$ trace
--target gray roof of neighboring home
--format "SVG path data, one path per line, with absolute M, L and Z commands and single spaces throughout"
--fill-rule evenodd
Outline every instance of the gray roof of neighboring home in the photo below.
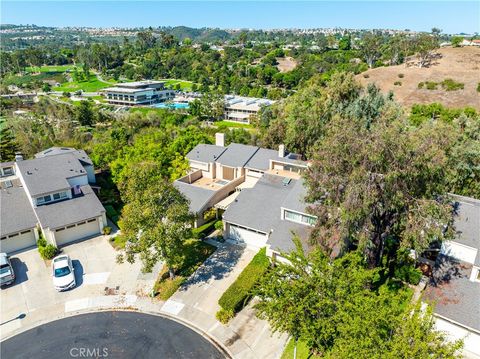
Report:
M 37 219 L 23 187 L 17 187 L 12 187 L 0 190 L 0 232 L 1 236 L 22 231 L 36 227 Z
M 71 187 L 66 179 L 86 174 L 85 170 L 77 158 L 72 153 L 67 153 L 61 155 L 49 156 L 27 160 L 23 160 L 16 163 L 24 180 L 27 188 L 31 196 L 35 196 L 60 190 L 68 189 Z
M 306 195 L 306 189 L 304 186 L 304 180 L 300 179 L 295 182 L 292 187 L 291 191 L 289 192 L 282 205 L 283 208 L 292 210 L 297 212 L 306 213 L 307 206 L 304 200 Z
M 289 185 L 285 186 L 282 181 L 284 177 L 269 174 L 265 174 L 258 181 L 253 188 L 243 189 L 235 201 L 229 207 L 223 215 L 223 219 L 236 224 L 241 225 L 267 233 L 274 229 L 281 216 L 281 207 L 283 202 L 288 194 L 292 189 L 296 181 L 292 180 Z
M 175 181 L 174 185 L 189 201 L 189 207 L 191 212 L 196 213 L 200 213 L 204 208 L 216 192 L 215 191 L 199 187 L 186 183 L 179 181 Z
M 274 159 L 278 157 L 278 151 L 263 148 L 259 148 L 258 150 L 245 165 L 246 168 L 250 168 L 255 170 L 264 171 L 268 170 L 270 167 L 270 160 Z
M 424 292 L 424 298 L 429 300 L 435 303 L 435 313 L 449 319 L 476 330 L 480 332 L 480 307 L 479 303 L 480 293 L 480 283 L 468 280 L 472 269 L 470 264 L 463 262 L 442 255 L 438 258 L 434 269 L 433 276 L 428 286 Z
M 267 242 L 271 247 L 271 249 L 280 252 L 290 252 L 295 249 L 295 245 L 292 239 L 294 235 L 298 236 L 304 250 L 308 251 L 311 246 L 309 245 L 308 240 L 312 227 L 285 220 L 279 220 L 274 230 L 271 234 Z
M 199 144 L 187 154 L 185 157 L 192 161 L 196 161 L 208 163 L 215 162 L 216 160 L 226 149 L 225 147 L 208 144 Z
M 45 150 L 37 153 L 35 155 L 36 158 L 40 158 L 48 156 L 60 155 L 61 154 L 70 153 L 72 154 L 85 165 L 93 165 L 92 161 L 89 157 L 84 150 L 78 150 L 74 148 L 64 147 L 52 147 L 50 148 Z
M 453 197 L 458 204 L 456 208 L 456 215 L 454 218 L 454 223 L 457 236 L 454 241 L 480 250 L 480 201 L 472 198 L 464 197 L 455 195 Z M 477 255 L 477 259 L 480 260 L 479 255 Z
M 52 203 L 36 207 L 36 212 L 42 227 L 47 227 L 53 229 L 96 217 L 100 216 L 105 210 L 97 197 L 89 185 L 85 185 L 80 187 L 82 191 L 83 195 L 66 200 Z
M 255 146 L 246 145 L 234 143 L 231 143 L 216 161 L 221 164 L 230 167 L 243 167 L 252 157 L 259 148 Z
M 300 166 L 307 167 L 307 162 L 297 158 L 296 159 L 297 155 L 296 155 L 292 153 L 288 154 L 284 157 L 279 157 L 277 154 L 276 158 L 271 159 L 280 162 L 291 164 L 296 164 L 294 165 Z
M 281 207 L 285 207 L 285 202 L 290 194 L 297 195 L 302 192 L 297 187 L 303 188 L 303 180 L 293 180 L 287 185 L 283 184 L 284 177 L 268 174 L 264 174 L 262 178 L 257 182 L 253 188 L 247 189 L 243 189 L 235 202 L 230 205 L 223 215 L 223 219 L 228 222 L 240 225 L 267 233 L 271 233 L 268 242 L 274 250 L 287 252 L 295 248 L 292 239 L 292 230 L 302 238 L 302 244 L 306 250 L 307 244 L 303 243 L 308 238 L 311 227 L 297 223 L 281 219 Z

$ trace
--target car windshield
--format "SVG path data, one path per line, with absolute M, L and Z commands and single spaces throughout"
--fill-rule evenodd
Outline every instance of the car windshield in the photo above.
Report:
M 10 268 L 8 264 L 7 264 L 0 266 L 0 274 L 10 274 Z
M 56 268 L 54 271 L 54 276 L 57 277 L 62 277 L 67 275 L 71 272 L 68 266 L 60 268 Z

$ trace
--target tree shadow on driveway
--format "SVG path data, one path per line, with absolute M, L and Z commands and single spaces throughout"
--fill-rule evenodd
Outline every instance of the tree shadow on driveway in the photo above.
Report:
M 179 291 L 186 291 L 190 286 L 203 283 L 206 283 L 212 279 L 215 280 L 221 280 L 229 274 L 238 262 L 246 248 L 242 246 L 234 245 L 224 245 L 219 247 L 214 254 L 210 256 L 184 284 L 180 287 Z

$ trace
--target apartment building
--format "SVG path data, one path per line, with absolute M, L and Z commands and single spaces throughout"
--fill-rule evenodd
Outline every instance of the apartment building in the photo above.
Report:
M 256 117 L 261 108 L 270 106 L 276 102 L 272 100 L 259 98 L 244 97 L 231 95 L 225 96 L 224 120 L 226 121 L 237 122 L 246 124 L 250 124 L 251 120 Z

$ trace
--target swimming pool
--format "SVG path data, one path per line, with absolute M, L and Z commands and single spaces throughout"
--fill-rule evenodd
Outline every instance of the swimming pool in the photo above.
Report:
M 156 108 L 171 109 L 188 109 L 189 107 L 188 103 L 178 103 L 174 102 L 176 103 L 160 103 L 152 105 L 152 107 Z

